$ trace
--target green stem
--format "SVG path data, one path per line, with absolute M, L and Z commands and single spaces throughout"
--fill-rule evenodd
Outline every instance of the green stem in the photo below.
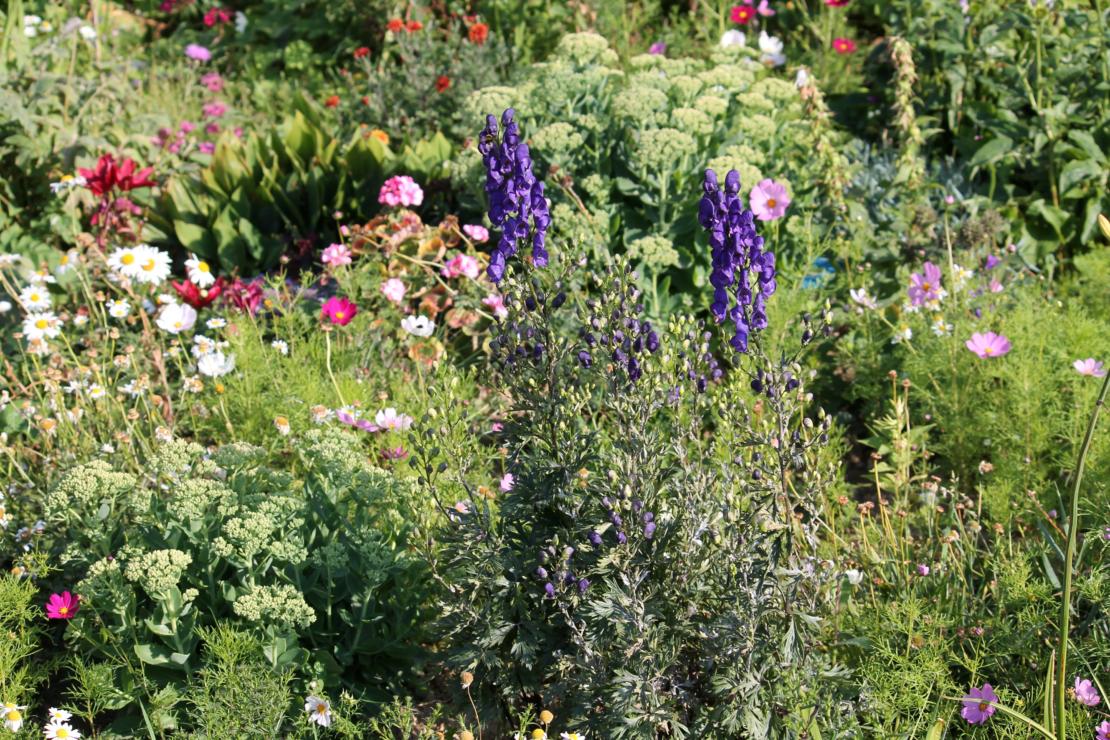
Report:
M 1065 561 L 1059 634 L 1060 646 L 1059 660 L 1057 664 L 1056 691 L 1056 740 L 1065 740 L 1066 711 L 1065 704 L 1067 689 L 1065 680 L 1070 624 L 1070 604 L 1073 580 L 1073 564 L 1079 527 L 1079 503 L 1082 478 L 1086 461 L 1093 439 L 1101 408 L 1105 406 L 1105 400 L 1110 388 L 1110 374 L 1107 374 L 1097 401 L 1083 442 L 1079 452 L 1074 476 L 1070 518 L 1068 524 L 1068 541 Z
M 327 371 L 342 405 L 347 405 L 332 370 L 331 361 L 331 353 L 330 332 L 325 332 L 326 346 L 326 361 Z

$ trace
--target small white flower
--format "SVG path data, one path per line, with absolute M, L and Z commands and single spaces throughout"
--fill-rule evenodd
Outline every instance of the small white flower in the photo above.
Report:
M 401 326 L 409 333 L 419 337 L 426 337 L 431 336 L 435 329 L 435 325 L 425 316 L 416 317 L 410 316 L 402 320 Z
M 61 333 L 59 328 L 62 322 L 51 312 L 28 314 L 24 320 L 22 330 L 25 336 L 30 339 L 56 338 Z
M 11 310 L 12 306 L 11 302 L 5 301 L 0 301 L 0 313 L 5 313 Z
M 561 740 L 585 740 L 587 734 L 585 730 L 581 732 L 571 732 L 567 733 L 565 732 L 560 735 Z
M 731 29 L 723 34 L 720 41 L 721 48 L 727 48 L 731 46 L 735 46 L 742 47 L 746 46 L 746 36 L 743 32 L 736 29 Z
M 903 342 L 912 339 L 913 335 L 912 329 L 908 325 L 904 323 L 900 325 L 892 339 L 892 344 L 899 344 Z
M 124 319 L 129 315 L 131 308 L 130 303 L 126 300 L 112 300 L 108 302 L 108 311 L 111 316 L 118 319 Z
M 236 11 L 234 19 L 234 25 L 237 33 L 241 34 L 244 33 L 248 25 L 248 19 L 245 13 L 241 11 Z
M 51 722 L 66 722 L 72 718 L 72 714 L 62 709 L 51 708 L 47 711 Z
M 36 26 L 26 25 L 23 30 L 24 35 L 29 38 L 35 38 L 37 35 L 37 31 Z
M 214 284 L 216 280 L 208 263 L 191 253 L 189 259 L 185 261 L 186 273 L 190 281 L 199 288 L 207 288 Z
M 77 265 L 79 260 L 79 253 L 75 250 L 68 250 L 62 257 L 59 264 L 54 271 L 55 275 L 63 275 Z
M 946 323 L 943 317 L 937 317 L 936 321 L 930 326 L 936 337 L 951 337 L 954 327 L 951 323 Z
M 227 325 L 227 321 L 225 319 L 216 317 L 218 318 L 213 318 L 206 321 L 206 326 L 210 329 L 217 329 L 225 327 Z
M 50 184 L 51 191 L 56 195 L 66 190 L 87 185 L 87 179 L 80 176 L 64 175 L 58 182 L 54 182 Z M 76 253 L 71 250 L 71 253 Z
M 109 443 L 105 443 L 105 444 L 101 446 L 101 452 L 110 454 L 115 452 L 114 446 Z
M 216 343 L 201 334 L 196 334 L 193 338 L 194 345 L 190 350 L 194 357 L 200 358 L 217 350 Z
M 858 569 L 853 569 L 846 571 L 845 576 L 847 576 L 851 585 L 856 586 L 860 585 L 863 580 L 863 575 Z
M 10 266 L 21 260 L 22 258 L 20 254 L 0 254 L 0 267 Z
M 161 329 L 172 334 L 176 334 L 191 329 L 195 324 L 197 317 L 196 310 L 186 304 L 174 304 L 165 306 L 156 322 Z
M 205 355 L 198 360 L 197 365 L 197 370 L 203 375 L 215 378 L 224 376 L 231 372 L 235 367 L 235 354 L 225 357 L 222 352 L 218 351 Z
M 866 288 L 861 288 L 859 289 L 853 289 L 849 291 L 852 299 L 858 304 L 864 308 L 875 310 L 877 307 L 873 300 L 868 294 Z
M 37 287 L 30 286 L 23 289 L 20 293 L 20 301 L 27 311 L 42 311 L 50 308 L 52 301 L 50 295 L 47 291 Z
M 141 267 L 141 260 L 144 254 L 145 244 L 132 247 L 117 248 L 107 259 L 107 266 L 115 272 L 127 278 L 137 278 Z
M 166 293 L 162 293 L 157 296 L 157 303 L 160 305 L 173 305 L 178 303 L 177 299 L 174 295 Z
M 141 245 L 136 249 L 142 249 L 139 261 L 139 268 L 135 272 L 134 278 L 142 283 L 151 284 L 158 284 L 170 277 L 172 261 L 168 253 L 147 245 Z
M 12 702 L 4 703 L 3 710 L 4 727 L 14 732 L 18 732 L 22 727 L 24 722 L 24 718 L 22 712 L 26 710 L 26 706 L 18 706 Z
M 323 727 L 327 727 L 333 722 L 333 715 L 330 707 L 330 703 L 325 699 L 314 696 L 309 696 L 306 701 L 305 706 L 305 711 L 310 713 L 310 720 Z
M 287 342 L 279 339 L 275 339 L 271 345 L 274 349 L 278 350 L 282 355 L 288 355 L 289 350 Z
M 762 53 L 762 61 L 771 66 L 783 66 L 786 62 L 786 57 L 782 54 L 783 46 L 783 42 L 777 37 L 768 35 L 765 31 L 761 31 L 759 41 L 759 46 Z
M 42 18 L 36 15 L 29 14 L 24 16 L 24 25 L 34 25 L 36 26 L 42 23 Z
M 78 380 L 73 380 L 64 389 L 66 393 L 79 395 L 85 390 L 85 382 Z
M 97 31 L 90 26 L 84 25 L 80 27 L 79 32 L 83 38 L 90 41 L 97 38 Z
M 73 318 L 73 323 L 77 326 L 82 326 L 88 323 L 90 317 L 86 314 L 79 314 Z
M 974 278 L 975 274 L 974 270 L 967 270 L 957 264 L 953 264 L 953 273 L 957 286 L 961 287 L 966 283 Z
M 142 395 L 145 389 L 144 384 L 133 380 L 116 389 L 120 392 L 128 395 L 132 398 L 136 398 Z
M 103 398 L 107 395 L 107 390 L 101 385 L 93 382 L 88 389 L 88 394 L 91 399 L 96 400 Z
M 806 68 L 802 68 L 797 71 L 794 83 L 795 87 L 800 89 L 806 87 L 808 83 L 808 74 Z

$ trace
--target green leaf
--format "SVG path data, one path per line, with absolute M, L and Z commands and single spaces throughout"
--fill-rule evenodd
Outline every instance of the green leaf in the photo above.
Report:
M 1013 140 L 1005 136 L 1001 136 L 982 145 L 975 153 L 967 165 L 970 169 L 976 167 L 999 160 L 1014 149 L 1014 144 Z
M 173 665 L 172 652 L 167 648 L 163 646 L 151 644 L 137 644 L 135 647 L 135 653 L 142 662 L 152 665 Z
M 1059 193 L 1066 193 L 1075 185 L 1088 179 L 1100 176 L 1103 171 L 1102 166 L 1096 161 L 1089 159 L 1071 161 L 1062 169 L 1059 178 Z
M 937 718 L 933 725 L 927 733 L 926 740 L 942 740 L 945 728 L 946 722 L 943 718 Z
M 299 158 L 301 165 L 311 161 L 317 153 L 317 132 L 298 110 L 289 131 L 284 138 L 284 142 L 292 154 Z
M 180 220 L 174 220 L 174 229 L 178 239 L 187 250 L 207 259 L 216 259 L 218 246 L 216 240 L 207 228 Z
M 242 268 L 246 266 L 247 253 L 245 244 L 239 236 L 233 220 L 230 208 L 225 208 L 221 213 L 214 226 L 214 230 L 218 244 L 217 253 L 222 270 L 227 273 L 232 273 L 237 268 Z
M 323 124 L 320 109 L 314 102 L 309 99 L 298 89 L 294 95 L 293 106 L 295 110 L 316 128 L 321 128 Z
M 1098 216 L 1101 212 L 1101 197 L 1098 196 L 1088 199 L 1085 211 L 1085 217 L 1080 236 L 1081 243 L 1087 244 L 1096 233 L 1098 224 Z
M 1069 131 L 1068 138 L 1081 149 L 1092 157 L 1096 161 L 1100 163 L 1105 164 L 1107 160 L 1104 154 L 1089 132 L 1074 129 Z

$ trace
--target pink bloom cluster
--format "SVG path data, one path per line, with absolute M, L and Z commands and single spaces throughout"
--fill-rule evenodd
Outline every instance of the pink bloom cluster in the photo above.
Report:
M 480 225 L 469 225 L 469 224 L 462 227 L 463 232 L 469 236 L 474 241 L 478 243 L 483 243 L 489 239 L 489 231 L 484 227 Z
M 381 188 L 379 196 L 379 202 L 393 207 L 398 206 L 418 206 L 422 204 L 424 195 L 422 190 L 410 176 L 394 176 L 385 182 Z
M 202 111 L 202 116 L 205 118 L 216 118 L 221 117 L 227 112 L 227 106 L 219 102 L 214 102 L 203 106 Z
M 396 303 L 400 303 L 404 298 L 407 291 L 407 287 L 401 279 L 391 278 L 381 283 L 381 293 L 389 300 Z
M 508 317 L 509 313 L 504 304 L 502 296 L 497 294 L 491 294 L 486 298 L 482 299 L 482 303 L 491 309 L 495 317 L 501 319 Z
M 219 73 L 214 71 L 201 75 L 200 82 L 211 91 L 218 92 L 222 90 L 224 86 L 224 80 Z
M 157 136 L 151 137 L 151 142 L 155 147 L 168 149 L 171 153 L 177 153 L 186 143 L 185 136 L 194 130 L 195 124 L 188 121 L 182 121 L 179 130 L 175 133 L 171 128 L 165 128 L 159 129 Z
M 480 267 L 478 261 L 474 258 L 468 255 L 458 255 L 446 263 L 441 272 L 444 277 L 451 278 L 461 275 L 471 279 L 477 279 L 480 272 Z
M 332 244 L 323 251 L 321 259 L 323 263 L 335 267 L 352 263 L 352 259 L 350 249 L 344 244 Z

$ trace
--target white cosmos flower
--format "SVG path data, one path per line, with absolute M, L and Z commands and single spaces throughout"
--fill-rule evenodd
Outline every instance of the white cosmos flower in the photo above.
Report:
M 241 34 L 245 32 L 248 25 L 248 19 L 245 13 L 241 11 L 236 11 L 234 18 L 234 25 L 237 33 Z
M 79 740 L 82 736 L 80 732 L 67 723 L 52 720 L 43 730 L 45 740 Z
M 735 46 L 742 47 L 746 46 L 746 36 L 743 32 L 736 29 L 731 29 L 723 34 L 719 44 L 723 48 L 727 48 L 731 46 Z
M 847 576 L 851 585 L 856 586 L 860 585 L 863 580 L 863 575 L 858 569 L 853 569 L 846 571 L 845 576 Z
M 135 279 L 142 283 L 155 284 L 163 282 L 170 277 L 172 261 L 168 253 L 147 245 L 140 245 L 142 253 L 139 263 L 139 269 L 135 275 Z
M 20 301 L 27 311 L 39 311 L 49 309 L 51 305 L 51 298 L 48 292 L 41 288 L 33 286 L 29 286 L 20 291 Z
M 215 351 L 200 358 L 197 363 L 197 369 L 200 374 L 211 377 L 219 377 L 229 374 L 235 367 L 235 354 L 226 357 L 221 351 Z
M 851 299 L 864 308 L 875 310 L 877 307 L 873 300 L 868 294 L 866 288 L 862 288 L 858 289 L 851 289 L 850 292 Z
M 786 63 L 786 57 L 782 54 L 783 46 L 783 42 L 777 37 L 768 35 L 765 31 L 761 31 L 759 39 L 759 49 L 763 52 L 762 61 L 766 64 L 773 66 L 780 66 Z
M 131 309 L 130 303 L 126 300 L 113 300 L 108 302 L 108 311 L 111 316 L 115 318 L 122 319 L 126 318 L 129 314 Z
M 325 699 L 314 696 L 309 696 L 306 701 L 304 710 L 310 714 L 310 720 L 323 727 L 327 727 L 333 722 L 333 715 L 330 707 L 330 703 Z
M 157 325 L 165 331 L 175 334 L 192 329 L 198 316 L 194 308 L 186 304 L 172 304 L 165 307 L 156 321 Z
M 41 313 L 32 313 L 26 316 L 22 328 L 23 334 L 30 339 L 56 338 L 60 333 L 60 326 L 62 322 L 51 311 Z
M 190 253 L 190 258 L 185 263 L 187 276 L 191 282 L 199 288 L 207 288 L 214 284 L 216 279 L 212 272 L 208 263 L 200 259 L 194 254 Z
M 435 331 L 435 325 L 425 316 L 416 317 L 410 316 L 402 320 L 401 325 L 408 333 L 421 337 L 428 337 Z

